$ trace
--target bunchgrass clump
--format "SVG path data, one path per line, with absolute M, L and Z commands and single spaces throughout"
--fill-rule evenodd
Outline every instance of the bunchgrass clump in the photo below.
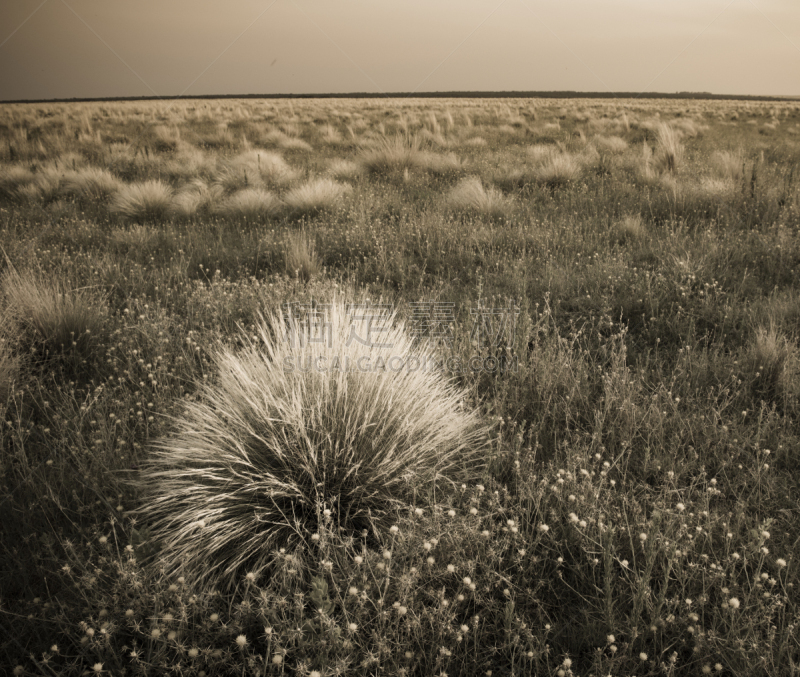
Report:
M 680 140 L 680 133 L 673 127 L 663 123 L 658 126 L 657 130 L 656 149 L 654 155 L 654 161 L 656 170 L 660 173 L 667 172 L 671 174 L 677 173 L 683 163 L 684 153 L 683 145 Z
M 244 350 L 220 349 L 213 355 L 218 372 L 215 382 L 202 388 L 202 401 L 188 403 L 172 434 L 158 442 L 140 481 L 148 496 L 138 512 L 163 546 L 159 560 L 168 571 L 183 571 L 194 580 L 229 587 L 246 571 L 259 573 L 269 566 L 274 548 L 308 546 L 320 525 L 323 510 L 329 510 L 337 524 L 350 533 L 382 525 L 404 504 L 427 501 L 436 491 L 440 497 L 454 483 L 477 477 L 482 465 L 483 433 L 478 415 L 462 406 L 464 394 L 429 365 L 435 356 L 425 348 L 417 348 L 400 320 L 379 308 L 360 303 L 351 307 L 338 297 L 329 306 L 308 317 L 274 315 L 258 324 L 258 339 L 243 334 Z
M 159 220 L 167 218 L 170 214 L 172 205 L 173 191 L 169 185 L 159 180 L 148 180 L 143 182 L 125 185 L 115 195 L 110 208 L 111 212 L 133 220 Z
M 216 209 L 216 213 L 232 218 L 238 217 L 255 218 L 273 216 L 280 210 L 281 206 L 280 200 L 272 193 L 262 188 L 251 187 L 240 190 L 226 198 Z
M 544 161 L 533 170 L 535 179 L 549 188 L 553 189 L 565 186 L 577 180 L 581 174 L 581 166 L 574 156 L 565 152 L 554 153 L 546 157 Z
M 345 195 L 352 191 L 352 187 L 348 184 L 341 183 L 327 178 L 317 178 L 309 181 L 291 190 L 285 195 L 284 200 L 290 212 L 295 215 L 313 214 L 318 212 L 332 209 L 340 204 Z
M 449 209 L 459 212 L 471 212 L 496 217 L 504 216 L 509 212 L 511 205 L 510 200 L 494 187 L 485 188 L 478 177 L 469 177 L 459 182 L 447 195 L 446 203 Z
M 95 167 L 88 167 L 78 170 L 69 172 L 66 176 L 63 183 L 63 192 L 68 195 L 73 196 L 85 201 L 99 201 L 108 199 L 119 191 L 123 185 L 119 179 L 106 169 Z
M 94 357 L 101 342 L 108 315 L 106 300 L 93 288 L 72 289 L 53 276 L 33 271 L 18 272 L 13 268 L 8 268 L 3 276 L 0 286 L 6 309 L 5 315 L 4 334 L 20 356 L 28 356 L 36 363 L 52 364 L 58 362 L 69 370 L 78 370 Z
M 307 282 L 320 273 L 322 266 L 313 241 L 305 231 L 289 233 L 285 250 L 285 268 L 288 275 Z

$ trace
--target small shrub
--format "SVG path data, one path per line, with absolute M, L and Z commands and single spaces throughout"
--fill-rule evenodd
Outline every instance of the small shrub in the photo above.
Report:
M 111 212 L 130 219 L 141 220 L 158 220 L 167 218 L 171 212 L 173 193 L 171 187 L 167 184 L 158 180 L 150 180 L 143 182 L 124 185 L 118 192 L 111 204 Z
M 348 193 L 352 190 L 351 186 L 326 178 L 317 178 L 309 181 L 289 191 L 284 198 L 289 209 L 296 215 L 309 214 L 334 208 L 342 199 Z
M 313 324 L 296 317 L 274 316 L 258 324 L 259 341 L 241 336 L 247 347 L 239 353 L 223 348 L 213 356 L 219 371 L 216 384 L 203 387 L 203 401 L 189 402 L 172 435 L 158 442 L 140 480 L 147 497 L 139 513 L 163 546 L 159 561 L 170 571 L 181 570 L 198 582 L 231 587 L 243 573 L 267 570 L 276 547 L 310 546 L 321 525 L 325 508 L 347 533 L 386 525 L 400 506 L 426 499 L 430 490 L 479 478 L 485 453 L 484 432 L 477 413 L 461 407 L 464 394 L 435 370 L 406 368 L 395 363 L 415 356 L 424 361 L 432 357 L 424 348 L 416 349 L 402 322 L 377 308 L 353 311 L 342 299 L 335 299 L 319 318 L 322 333 L 312 335 Z

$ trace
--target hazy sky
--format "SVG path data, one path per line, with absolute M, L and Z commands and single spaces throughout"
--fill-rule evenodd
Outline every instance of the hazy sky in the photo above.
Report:
M 723 94 L 800 95 L 800 0 L 167 0 L 4 0 L 0 5 L 0 100 L 157 95 L 494 90 L 661 91 L 705 91 Z

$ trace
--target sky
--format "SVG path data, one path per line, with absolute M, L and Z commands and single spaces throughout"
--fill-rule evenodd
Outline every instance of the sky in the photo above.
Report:
M 195 95 L 430 92 L 463 91 L 710 92 L 715 94 L 800 95 L 800 0 L 183 0 L 5 0 L 0 6 L 0 100 Z

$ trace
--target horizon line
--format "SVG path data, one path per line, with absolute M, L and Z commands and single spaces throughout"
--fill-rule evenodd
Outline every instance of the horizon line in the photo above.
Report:
M 349 99 L 369 98 L 380 99 L 405 98 L 585 98 L 608 99 L 662 99 L 685 100 L 733 100 L 770 102 L 793 101 L 800 101 L 800 95 L 759 95 L 737 94 L 715 94 L 708 92 L 690 92 L 686 91 L 673 93 L 655 92 L 584 92 L 572 90 L 552 90 L 548 91 L 526 90 L 485 91 L 477 90 L 453 90 L 455 91 L 374 93 L 368 92 L 334 93 L 232 94 L 182 95 L 154 95 L 99 97 L 74 97 L 68 98 L 0 100 L 0 104 L 28 104 L 139 101 L 238 99 Z

